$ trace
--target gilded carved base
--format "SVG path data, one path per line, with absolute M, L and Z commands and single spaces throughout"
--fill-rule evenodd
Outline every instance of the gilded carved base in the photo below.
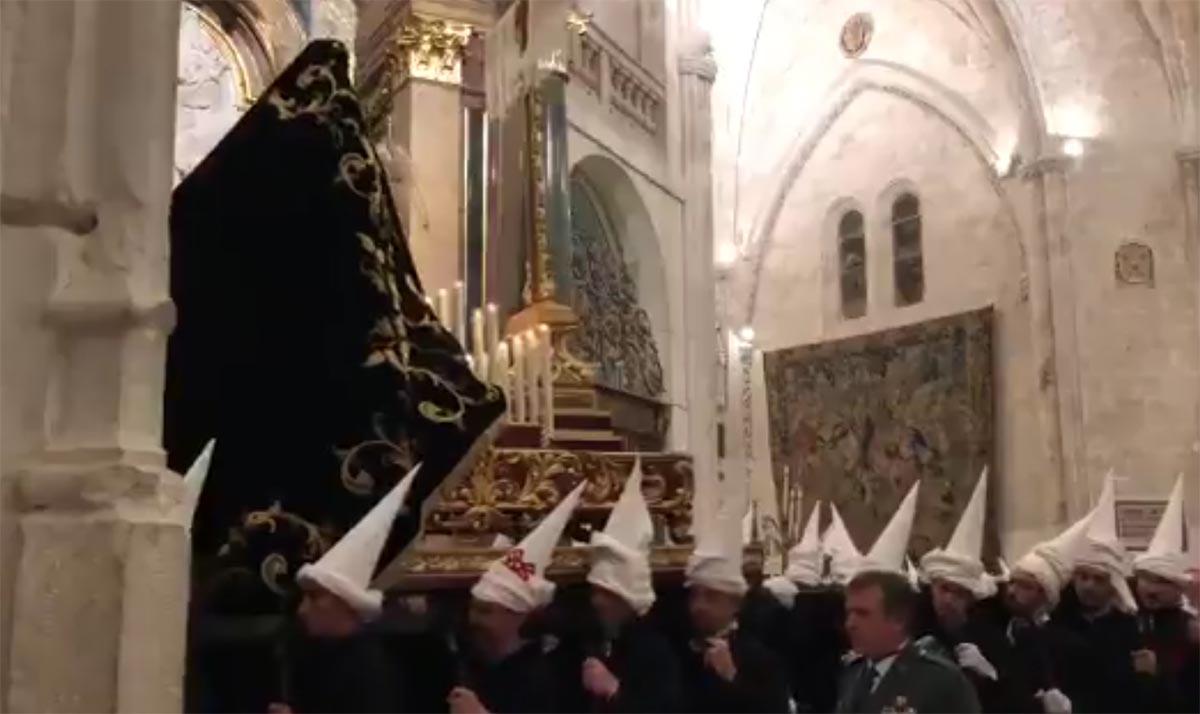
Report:
M 442 499 L 425 520 L 425 533 L 452 536 L 459 545 L 487 545 L 498 532 L 516 540 L 523 536 L 582 480 L 588 481 L 571 530 L 582 541 L 590 529 L 601 528 L 632 470 L 636 455 L 627 453 L 607 453 L 550 449 L 519 449 L 497 448 L 489 450 L 463 482 L 445 491 Z M 689 540 L 693 476 L 690 456 L 678 454 L 641 454 L 642 489 L 656 526 L 656 543 L 683 543 Z
M 485 570 L 492 561 L 503 555 L 503 549 L 481 548 L 434 549 L 418 548 L 407 554 L 399 561 L 402 567 L 389 570 L 381 575 L 376 585 L 390 591 L 421 591 L 467 587 Z M 578 582 L 585 577 L 590 563 L 588 546 L 557 547 L 548 571 L 549 578 L 558 583 Z M 680 546 L 656 546 L 651 549 L 650 562 L 656 578 L 662 580 L 676 579 L 682 576 L 692 549 L 690 545 Z M 744 570 L 752 580 L 762 573 L 763 553 L 761 547 L 751 546 L 744 550 Z

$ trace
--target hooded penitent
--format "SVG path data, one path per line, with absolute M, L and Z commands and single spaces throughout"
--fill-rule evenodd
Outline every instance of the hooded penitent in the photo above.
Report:
M 339 43 L 323 40 L 310 43 L 267 89 L 209 155 L 174 189 L 170 220 L 170 287 L 178 318 L 168 343 L 164 405 L 164 442 L 172 469 L 182 471 L 210 437 L 219 444 L 195 519 L 193 549 L 199 575 L 198 592 L 208 593 L 240 573 L 264 573 L 259 593 L 236 599 L 232 614 L 272 614 L 289 602 L 290 575 L 322 555 L 330 540 L 353 526 L 417 463 L 423 464 L 382 556 L 390 561 L 417 534 L 423 509 L 468 467 L 505 403 L 501 391 L 474 378 L 462 347 L 429 308 L 350 77 L 347 50 Z
M 726 505 L 722 504 L 713 518 L 706 518 L 693 523 L 695 546 L 686 566 L 685 574 L 687 586 L 699 585 L 738 596 L 745 594 L 748 588 L 743 572 L 743 520 L 736 517 Z
M 921 570 L 927 580 L 945 580 L 967 589 L 977 598 L 982 599 L 993 595 L 996 589 L 994 581 L 986 572 L 981 559 L 986 511 L 986 500 L 988 471 L 985 467 L 977 482 L 965 509 L 946 547 L 933 549 L 925 554 L 920 560 Z
M 471 595 L 476 599 L 494 603 L 518 613 L 528 613 L 546 606 L 553 598 L 556 586 L 544 576 L 551 563 L 554 550 L 578 503 L 586 484 L 585 480 L 578 485 L 517 545 L 500 558 L 492 562 L 471 590 Z
M 369 587 L 387 538 L 420 469 L 419 465 L 414 468 L 380 501 L 331 548 L 316 562 L 302 566 L 296 576 L 299 583 L 315 584 L 336 595 L 352 607 L 365 620 L 371 620 L 379 615 L 382 605 L 382 593 Z
M 603 588 L 621 597 L 641 616 L 648 612 L 655 600 L 649 558 L 649 552 L 653 536 L 653 522 L 641 490 L 642 472 L 637 459 L 619 497 L 610 514 L 603 532 L 596 532 L 591 536 L 592 562 L 587 579 L 589 583 Z
M 857 568 L 858 572 L 869 571 L 879 571 L 905 574 L 905 560 L 907 556 L 908 543 L 916 510 L 920 483 L 913 484 L 888 523 L 878 537 L 868 553 L 860 561 Z
M 1077 554 L 1086 536 L 1087 530 L 1093 515 L 1094 511 L 1081 518 L 1065 531 L 1053 539 L 1035 545 L 1033 549 L 1013 564 L 1011 574 L 1024 573 L 1033 577 L 1040 585 L 1047 599 L 1048 610 L 1057 606 L 1063 588 L 1070 581 L 1074 567 Z
M 798 591 L 798 586 L 813 587 L 820 585 L 822 578 L 823 555 L 818 528 L 821 502 L 817 502 L 811 512 L 800 539 L 787 553 L 787 566 L 784 575 L 767 579 L 763 584 L 786 608 L 791 606 Z
M 828 581 L 835 584 L 844 585 L 853 575 L 858 563 L 862 560 L 862 556 L 849 534 L 835 504 L 830 502 L 831 521 L 822 538 L 821 547 L 822 553 L 829 563 Z
M 1149 573 L 1171 581 L 1181 586 L 1187 586 L 1190 581 L 1188 570 L 1190 566 L 1184 547 L 1183 535 L 1185 526 L 1183 507 L 1183 477 L 1179 476 L 1171 493 L 1165 509 L 1146 551 L 1136 556 L 1134 564 L 1135 571 Z
M 1117 535 L 1114 483 L 1114 478 L 1111 472 L 1106 477 L 1104 487 L 1076 559 L 1075 567 L 1086 566 L 1106 572 L 1118 596 L 1120 610 L 1136 612 L 1137 606 L 1127 580 L 1133 572 L 1127 551 Z
M 211 464 L 216 440 L 210 439 L 184 475 L 183 486 L 183 495 L 178 507 L 180 520 L 187 524 L 190 530 L 195 510 L 204 487 Z

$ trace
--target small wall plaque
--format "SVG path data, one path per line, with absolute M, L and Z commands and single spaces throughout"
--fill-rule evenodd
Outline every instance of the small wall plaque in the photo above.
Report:
M 1129 285 L 1142 285 L 1148 287 L 1154 287 L 1154 258 L 1152 249 L 1148 245 L 1137 242 L 1127 242 L 1120 245 L 1115 253 L 1114 266 L 1116 279 L 1119 283 Z
M 843 27 L 840 37 L 840 46 L 843 54 L 849 58 L 855 58 L 859 56 L 867 49 L 873 35 L 873 17 L 868 13 L 859 13 L 850 17 Z

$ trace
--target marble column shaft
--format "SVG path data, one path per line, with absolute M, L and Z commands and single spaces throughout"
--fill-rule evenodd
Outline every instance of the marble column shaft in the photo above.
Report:
M 689 29 L 678 58 L 681 134 L 682 194 L 685 200 L 684 217 L 684 280 L 687 347 L 688 448 L 694 459 L 695 489 L 692 518 L 696 521 L 714 515 L 722 497 L 717 479 L 716 412 L 718 368 L 713 255 L 713 217 L 711 92 L 717 69 L 707 38 L 697 30 Z M 740 438 L 740 430 L 734 429 L 734 438 Z

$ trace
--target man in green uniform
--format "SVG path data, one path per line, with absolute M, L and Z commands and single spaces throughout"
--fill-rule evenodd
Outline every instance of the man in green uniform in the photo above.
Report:
M 836 712 L 923 712 L 980 712 L 981 708 L 972 686 L 956 665 L 948 660 L 914 646 L 910 640 L 909 623 L 916 597 L 907 579 L 899 573 L 867 570 L 855 575 L 846 588 L 846 630 L 854 653 L 847 663 L 840 680 Z

